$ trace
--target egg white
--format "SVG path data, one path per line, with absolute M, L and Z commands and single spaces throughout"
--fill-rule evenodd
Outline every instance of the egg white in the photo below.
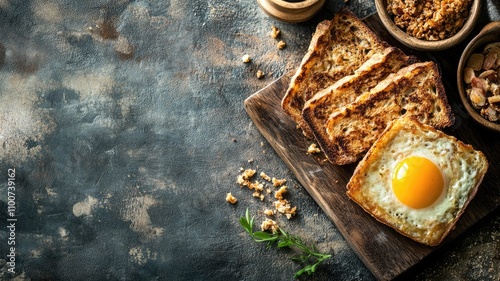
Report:
M 470 187 L 474 180 L 475 170 L 468 170 L 464 159 L 456 159 L 456 145 L 449 140 L 437 137 L 434 132 L 427 132 L 423 135 L 414 135 L 408 136 L 404 133 L 396 135 L 386 147 L 390 148 L 383 150 L 379 157 L 370 167 L 371 171 L 367 173 L 365 182 L 371 186 L 367 194 L 378 206 L 397 219 L 403 218 L 408 223 L 418 228 L 424 228 L 431 223 L 439 222 L 446 223 L 454 219 L 458 212 L 464 205 L 469 197 Z M 436 164 L 441 171 L 444 181 L 444 187 L 440 198 L 429 207 L 418 209 L 411 208 L 399 201 L 392 189 L 392 174 L 396 165 L 402 160 L 410 156 L 419 156 L 427 158 Z

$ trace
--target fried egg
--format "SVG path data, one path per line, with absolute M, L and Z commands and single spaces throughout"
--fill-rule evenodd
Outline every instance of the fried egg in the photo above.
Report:
M 389 126 L 360 162 L 348 184 L 348 196 L 379 221 L 392 227 L 400 233 L 426 245 L 438 245 L 450 231 L 476 192 L 488 168 L 488 162 L 483 153 L 449 135 L 410 118 L 405 117 L 397 120 Z

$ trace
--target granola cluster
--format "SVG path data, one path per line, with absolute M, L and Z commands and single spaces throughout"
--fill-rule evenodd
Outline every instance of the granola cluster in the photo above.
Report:
M 387 0 L 387 10 L 393 17 L 395 24 L 402 29 L 408 34 L 414 37 L 430 41 L 442 40 L 453 36 L 462 28 L 469 15 L 469 11 L 471 6 L 472 0 Z

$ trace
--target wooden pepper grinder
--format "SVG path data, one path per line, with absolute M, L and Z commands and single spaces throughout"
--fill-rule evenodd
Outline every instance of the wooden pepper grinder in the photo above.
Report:
M 260 0 L 256 0 L 261 9 L 267 14 L 279 20 L 292 23 L 305 21 L 309 19 L 320 10 L 326 0 Z

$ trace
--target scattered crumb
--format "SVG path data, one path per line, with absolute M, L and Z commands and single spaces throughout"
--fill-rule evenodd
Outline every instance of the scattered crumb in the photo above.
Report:
M 278 38 L 280 36 L 281 30 L 278 28 L 274 26 L 271 26 L 271 29 L 270 36 L 274 39 Z
M 252 169 L 247 169 L 245 170 L 244 170 L 242 174 L 239 176 L 243 179 L 247 180 L 254 176 L 254 175 L 256 172 L 256 170 Z
M 271 179 L 268 175 L 263 172 L 261 172 L 260 175 L 263 179 L 267 181 L 271 181 Z
M 259 176 L 268 182 L 272 182 L 273 186 L 280 187 L 275 193 L 274 197 L 278 200 L 273 203 L 273 205 L 276 210 L 266 209 L 263 213 L 269 216 L 274 215 L 278 212 L 285 215 L 289 219 L 296 214 L 297 207 L 291 207 L 291 206 L 288 200 L 284 199 L 283 195 L 287 192 L 286 179 L 278 179 L 272 176 L 272 178 L 262 171 Z M 251 179 L 256 173 L 256 169 L 249 169 L 239 168 L 241 173 L 237 178 L 237 182 L 241 187 L 246 186 L 251 190 L 253 190 L 253 197 L 259 198 L 263 202 L 266 194 L 271 194 L 272 192 L 270 188 L 265 188 L 265 183 L 257 180 L 252 182 Z M 226 201 L 230 202 L 234 199 L 236 203 L 236 199 L 229 192 L 226 197 Z
M 237 142 L 237 139 L 236 138 L 232 138 L 231 141 L 233 142 Z
M 315 143 L 313 143 L 308 147 L 307 154 L 311 154 L 320 153 L 321 151 L 317 146 Z
M 286 183 L 286 179 L 278 179 L 273 177 L 272 180 L 273 186 L 278 187 Z
M 285 185 L 281 186 L 279 190 L 275 192 L 275 198 L 280 200 L 284 199 L 283 196 L 286 192 L 287 194 L 287 187 L 288 186 Z
M 249 169 L 242 171 L 242 175 L 241 173 L 237 178 L 237 183 L 241 186 L 249 186 L 250 188 L 250 184 L 249 179 L 254 176 L 254 175 L 256 172 L 257 171 L 252 169 Z M 244 169 L 242 168 L 241 168 L 240 171 Z
M 270 209 L 266 209 L 265 211 L 264 209 L 264 214 L 268 216 L 273 216 L 275 213 L 276 212 Z
M 279 227 L 275 220 L 267 219 L 261 224 L 261 227 L 262 231 L 269 231 L 273 233 L 275 233 L 278 231 Z
M 241 58 L 244 63 L 250 63 L 252 61 L 251 57 L 247 54 L 246 54 L 241 57 L 243 58 Z
M 278 49 L 280 49 L 280 50 L 285 48 L 286 47 L 286 43 L 282 40 L 280 40 L 277 44 Z
M 248 162 L 248 163 L 252 163 L 254 160 L 253 159 L 249 159 Z
M 262 148 L 264 146 L 264 142 L 261 142 L 260 145 Z
M 262 70 L 258 70 L 256 74 L 256 77 L 259 79 L 263 78 L 265 75 L 263 71 Z
M 237 198 L 232 195 L 231 193 L 227 193 L 226 197 L 226 201 L 232 204 L 235 204 L 237 202 Z
M 260 198 L 261 193 L 259 191 L 255 191 L 253 194 L 253 198 L 254 197 Z
M 264 187 L 265 186 L 261 183 L 257 181 L 253 182 L 255 183 L 250 183 L 249 188 L 255 190 L 259 191 L 263 191 Z
M 292 208 L 288 200 L 284 199 L 281 200 L 278 200 L 274 202 L 274 205 L 277 211 L 283 214 L 289 219 L 296 214 L 296 206 Z

